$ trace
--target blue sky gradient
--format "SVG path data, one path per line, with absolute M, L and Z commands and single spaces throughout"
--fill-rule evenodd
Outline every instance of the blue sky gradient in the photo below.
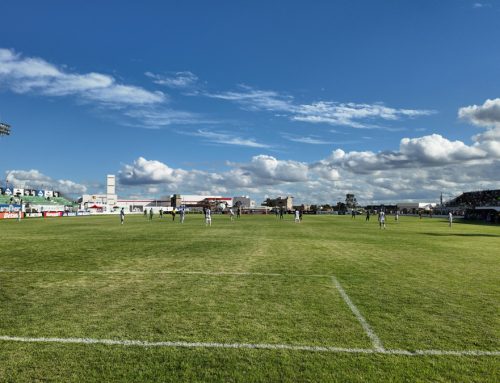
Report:
M 102 190 L 105 174 L 118 174 L 120 196 L 159 196 L 174 193 L 250 194 L 259 201 L 267 195 L 292 194 L 303 201 L 332 203 L 351 191 L 362 201 L 438 200 L 440 192 L 451 195 L 471 189 L 500 187 L 500 48 L 500 4 L 495 1 L 344 1 L 165 2 L 149 1 L 138 3 L 119 1 L 52 2 L 22 1 L 1 3 L 2 35 L 0 42 L 0 119 L 12 125 L 13 136 L 0 139 L 0 173 L 11 181 L 30 186 L 48 182 L 72 195 Z

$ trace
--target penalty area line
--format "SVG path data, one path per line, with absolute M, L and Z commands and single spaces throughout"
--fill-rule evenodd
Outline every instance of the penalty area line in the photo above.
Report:
M 332 276 L 331 279 L 337 289 L 345 302 L 356 317 L 359 322 L 364 330 L 366 334 L 370 339 L 375 350 L 379 352 L 386 351 L 383 346 L 381 341 L 375 333 L 364 317 L 357 308 L 351 300 L 335 276 Z
M 375 354 L 415 356 L 423 356 L 427 355 L 434 356 L 500 356 L 500 351 L 464 350 L 419 350 L 413 351 L 403 350 L 352 348 L 347 348 L 324 346 L 292 345 L 286 344 L 263 344 L 241 343 L 196 342 L 174 341 L 158 341 L 126 340 L 83 338 L 66 338 L 34 337 L 0 336 L 0 341 L 11 342 L 38 343 L 77 344 L 93 345 L 98 344 L 110 346 L 126 346 L 150 348 L 156 347 L 171 348 L 197 348 L 238 349 L 282 350 L 336 353 Z

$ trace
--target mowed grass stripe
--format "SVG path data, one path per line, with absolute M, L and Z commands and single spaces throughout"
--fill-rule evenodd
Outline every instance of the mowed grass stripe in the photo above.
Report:
M 157 219 L 152 224 L 141 217 L 128 216 L 122 227 L 117 216 L 46 220 L 0 221 L 0 230 L 10 245 L 0 247 L 0 267 L 5 270 L 145 271 L 153 274 L 89 274 L 0 273 L 0 335 L 21 337 L 80 338 L 203 343 L 285 345 L 372 349 L 361 327 L 327 277 L 292 279 L 284 276 L 223 276 L 154 274 L 161 270 L 270 274 L 335 275 L 386 348 L 386 354 L 325 353 L 243 349 L 167 347 L 109 347 L 101 343 L 90 347 L 80 344 L 4 342 L 0 348 L 0 380 L 15 381 L 49 380 L 54 381 L 98 381 L 159 381 L 198 381 L 498 381 L 498 351 L 500 347 L 500 295 L 498 252 L 500 236 L 499 226 L 456 224 L 450 230 L 445 219 L 421 219 L 403 216 L 396 225 L 389 216 L 387 230 L 379 230 L 376 222 L 333 216 L 304 216 L 304 222 L 295 225 L 289 216 L 283 223 L 268 216 L 246 216 L 232 225 L 225 217 L 215 216 L 212 228 L 205 228 L 201 217 L 188 216 L 185 225 Z M 452 354 L 476 350 L 494 354 L 488 358 Z M 408 350 L 409 355 L 426 352 L 416 359 L 403 354 L 388 355 L 391 350 Z M 65 366 L 54 364 L 54 360 L 64 360 Z
M 170 270 L 154 271 L 132 270 L 12 270 L 0 269 L 0 273 L 17 273 L 21 274 L 25 273 L 30 274 L 34 273 L 49 274 L 66 274 L 64 273 L 73 274 L 71 273 L 80 274 L 154 274 L 164 274 L 168 275 L 172 274 L 177 275 L 196 275 L 219 276 L 258 276 L 281 277 L 300 277 L 323 278 L 328 278 L 332 276 L 325 274 L 293 274 L 273 273 L 251 272 L 235 272 L 215 271 L 211 272 L 207 271 L 176 271 Z
M 165 338 L 192 342 L 207 342 L 216 341 L 246 343 L 302 343 L 316 345 L 328 344 L 343 347 L 367 348 L 369 344 L 359 325 L 328 278 L 293 277 L 265 278 L 261 276 L 178 274 L 163 275 L 159 278 L 153 274 L 91 273 L 19 274 L 3 274 L 3 289 L 8 293 L 3 297 L 0 315 L 0 333 L 34 336 L 48 334 L 53 337 L 65 337 L 122 338 L 133 337 L 153 340 Z

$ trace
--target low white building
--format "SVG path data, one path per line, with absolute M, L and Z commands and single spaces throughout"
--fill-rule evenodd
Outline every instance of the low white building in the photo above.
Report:
M 398 210 L 403 211 L 416 211 L 420 210 L 429 211 L 434 209 L 437 205 L 437 203 L 421 202 L 405 202 L 403 203 L 397 203 Z

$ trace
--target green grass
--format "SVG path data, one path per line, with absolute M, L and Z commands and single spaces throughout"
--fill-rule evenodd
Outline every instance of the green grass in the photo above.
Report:
M 71 337 L 126 340 L 278 344 L 359 348 L 372 348 L 372 343 L 328 276 L 334 275 L 387 349 L 420 350 L 500 350 L 500 226 L 456 224 L 450 229 L 445 220 L 402 217 L 397 224 L 389 218 L 387 230 L 380 230 L 376 222 L 339 216 L 306 216 L 301 224 L 293 224 L 291 215 L 281 222 L 273 216 L 244 216 L 233 224 L 227 216 L 214 216 L 211 229 L 204 226 L 201 216 L 187 216 L 184 226 L 167 218 L 150 222 L 142 216 L 126 216 L 126 225 L 120 226 L 118 217 L 85 217 L 0 221 L 3 242 L 0 252 L 1 270 L 62 271 L 133 271 L 142 273 L 0 273 L 0 335 L 27 337 Z M 0 382 L 183 381 L 263 382 L 274 381 L 316 381 L 388 382 L 415 381 L 470 382 L 499 381 L 500 356 L 414 356 L 375 354 L 352 354 L 278 350 L 160 348 L 0 341 Z M 277 273 L 284 275 L 231 275 L 165 274 L 158 271 L 202 272 Z

